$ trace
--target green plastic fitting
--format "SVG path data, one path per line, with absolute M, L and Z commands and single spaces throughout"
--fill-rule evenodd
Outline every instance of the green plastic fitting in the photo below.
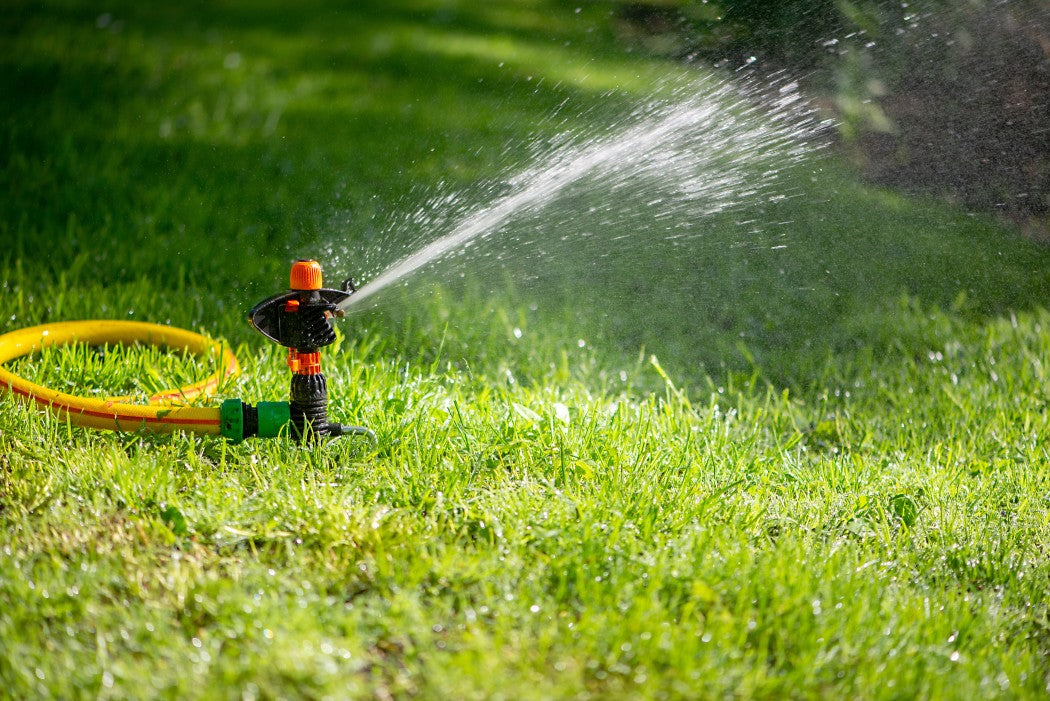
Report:
M 290 407 L 288 402 L 260 402 L 254 406 L 237 399 L 227 399 L 221 404 L 220 425 L 221 435 L 234 442 L 239 442 L 244 439 L 255 436 L 266 438 L 279 436 L 284 428 L 290 424 Z

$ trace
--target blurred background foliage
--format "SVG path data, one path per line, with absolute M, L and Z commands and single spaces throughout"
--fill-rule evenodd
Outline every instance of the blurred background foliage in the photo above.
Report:
M 809 87 L 821 94 L 838 118 L 843 143 L 873 181 L 911 191 L 941 195 L 970 208 L 998 213 L 1019 225 L 1030 236 L 1045 241 L 1050 238 L 1050 5 L 1039 0 L 624 0 L 613 3 L 619 33 L 646 51 L 688 60 L 699 60 L 768 73 L 781 69 L 807 73 Z

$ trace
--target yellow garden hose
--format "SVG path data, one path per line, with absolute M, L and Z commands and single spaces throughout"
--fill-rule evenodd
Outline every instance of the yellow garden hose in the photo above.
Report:
M 187 401 L 201 394 L 213 392 L 223 378 L 240 372 L 234 353 L 222 344 L 186 330 L 149 323 L 125 321 L 91 320 L 52 323 L 18 330 L 0 336 L 0 389 L 6 389 L 19 399 L 54 413 L 75 425 L 97 429 L 167 433 L 183 430 L 207 434 L 221 434 L 223 419 L 220 407 L 196 407 L 187 405 Z M 4 363 L 49 347 L 77 343 L 93 345 L 137 343 L 188 351 L 196 355 L 217 357 L 218 369 L 204 380 L 178 389 L 167 390 L 150 397 L 148 406 L 124 403 L 121 398 L 94 399 L 63 393 L 29 382 L 2 367 Z

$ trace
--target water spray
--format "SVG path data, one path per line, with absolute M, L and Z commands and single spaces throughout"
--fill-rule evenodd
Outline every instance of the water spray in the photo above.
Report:
M 321 370 L 321 350 L 336 340 L 330 319 L 343 315 L 337 306 L 355 291 L 349 279 L 338 289 L 323 288 L 321 266 L 314 260 L 299 260 L 291 268 L 290 289 L 259 302 L 248 314 L 251 325 L 268 339 L 289 349 L 287 363 L 292 373 L 289 401 L 248 404 L 239 399 L 227 399 L 219 406 L 190 406 L 189 400 L 215 391 L 224 380 L 240 372 L 234 353 L 224 345 L 188 331 L 167 326 L 140 322 L 98 320 L 61 322 L 22 329 L 0 336 L 0 386 L 18 399 L 52 413 L 74 425 L 96 429 L 132 432 L 168 433 L 181 431 L 223 436 L 235 442 L 251 437 L 288 436 L 301 443 L 316 443 L 333 436 L 374 435 L 368 428 L 345 425 L 329 420 L 327 379 Z M 187 351 L 198 356 L 214 358 L 218 367 L 212 375 L 194 384 L 154 394 L 146 405 L 128 403 L 124 398 L 88 398 L 64 393 L 32 383 L 2 367 L 4 363 L 44 349 L 78 342 L 95 346 L 137 343 Z
M 708 233 L 697 221 L 753 203 L 786 198 L 790 193 L 780 175 L 824 146 L 822 135 L 830 126 L 802 97 L 797 84 L 783 77 L 766 84 L 737 80 L 731 81 L 701 76 L 675 87 L 670 99 L 649 101 L 596 135 L 568 130 L 535 152 L 534 160 L 523 167 L 515 161 L 512 169 L 493 181 L 478 183 L 475 191 L 450 192 L 439 189 L 418 208 L 390 219 L 381 238 L 396 242 L 408 232 L 419 233 L 421 245 L 385 261 L 397 249 L 354 249 L 354 258 L 374 270 L 356 293 L 339 304 L 341 310 L 364 309 L 384 290 L 402 284 L 419 271 L 473 251 L 479 263 L 487 253 L 478 249 L 481 242 L 491 242 L 505 252 L 530 250 L 549 258 L 575 254 L 590 246 L 596 257 L 609 248 L 649 247 L 663 240 L 674 246 Z M 603 195 L 581 210 L 577 200 L 597 192 Z M 622 235 L 590 235 L 617 227 Z M 369 256 L 376 256 L 375 265 L 369 265 Z

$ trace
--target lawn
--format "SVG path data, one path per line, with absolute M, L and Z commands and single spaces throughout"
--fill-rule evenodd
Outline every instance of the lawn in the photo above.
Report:
M 695 222 L 705 233 L 685 248 L 610 246 L 607 264 L 583 269 L 584 253 L 541 262 L 539 277 L 471 269 L 469 257 L 340 324 L 341 342 L 325 356 L 334 417 L 373 428 L 377 443 L 346 438 L 312 449 L 279 440 L 233 444 L 192 435 L 158 436 L 88 432 L 0 399 L 0 695 L 12 698 L 552 698 L 556 697 L 1045 698 L 1050 688 L 1050 481 L 1047 406 L 1050 252 L 986 215 L 865 185 L 831 149 L 783 173 L 785 199 Z M 469 190 L 527 165 L 530 141 L 595 131 L 693 69 L 632 52 L 616 38 L 607 3 L 401 1 L 179 4 L 14 2 L 0 20 L 0 332 L 52 321 L 109 317 L 168 323 L 229 340 L 245 370 L 223 393 L 253 402 L 287 397 L 284 355 L 248 329 L 243 316 L 256 301 L 284 287 L 290 261 L 318 256 L 332 277 L 375 274 L 420 233 L 388 227 L 438 191 Z M 59 388 L 144 394 L 203 369 L 191 360 L 136 348 L 97 353 L 77 347 L 18 362 L 19 372 Z

